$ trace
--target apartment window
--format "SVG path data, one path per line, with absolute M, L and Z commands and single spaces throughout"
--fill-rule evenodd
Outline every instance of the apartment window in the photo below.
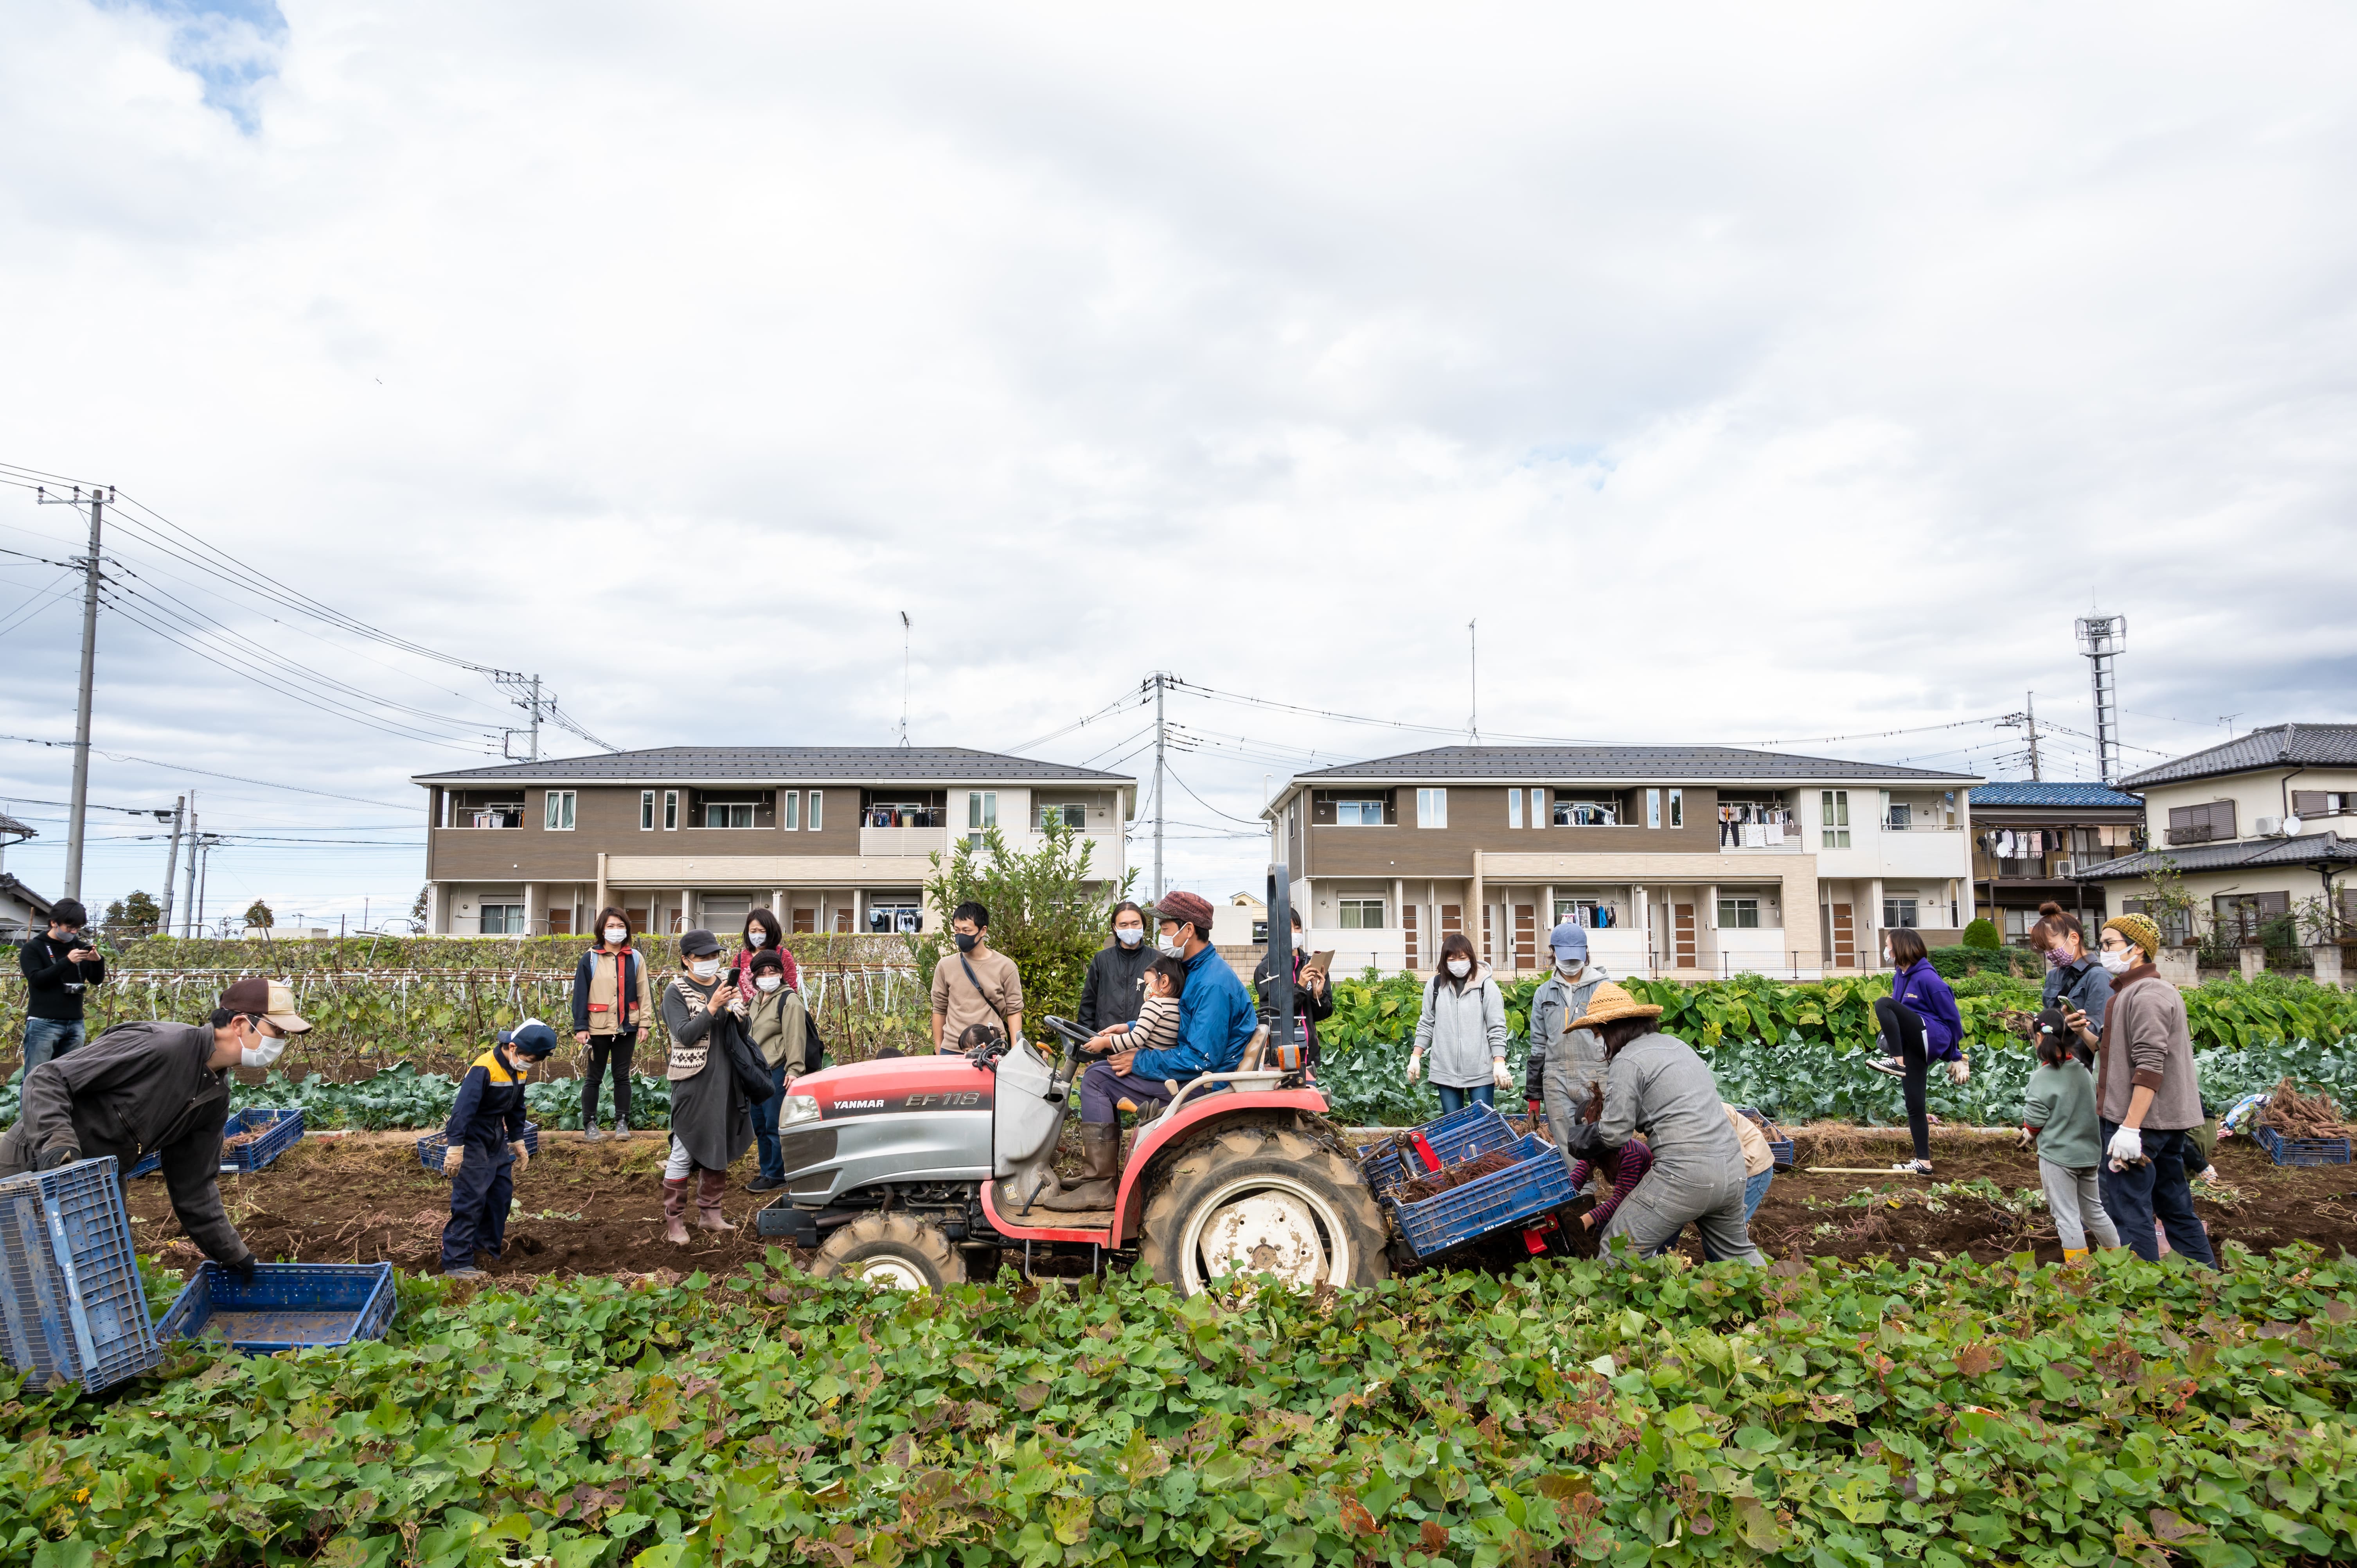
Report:
M 1447 816 L 1447 803 L 1448 790 L 1444 788 L 1419 788 L 1416 792 L 1417 827 L 1430 829 L 1444 829 L 1448 826 Z
M 1851 847 L 1848 792 L 1845 790 L 1823 790 L 1821 794 L 1821 811 L 1822 848 L 1832 849 Z
M 575 826 L 576 792 L 572 790 L 548 790 L 544 799 L 544 827 L 545 831 L 572 831 Z
M 2263 940 L 2267 925 L 2289 918 L 2289 894 L 2283 892 L 2215 896 L 2212 900 L 2215 927 L 2219 937 L 2241 944 L 2256 944 Z
M 1673 829 L 1682 829 L 1684 824 L 1683 806 L 1683 789 L 1672 788 L 1667 791 L 1668 799 L 1669 826 Z
M 680 826 L 679 790 L 665 790 L 663 794 L 663 827 L 665 831 L 674 831 Z
M 1373 800 L 1345 800 L 1333 802 L 1335 825 L 1367 826 L 1383 825 L 1384 813 L 1383 801 Z
M 750 828 L 754 826 L 755 804 L 748 801 L 707 800 L 704 804 L 704 818 L 702 825 L 708 828 Z
M 1571 897 L 1559 897 L 1553 903 L 1553 922 L 1558 925 L 1568 921 L 1586 929 L 1602 929 L 1611 926 L 1610 908 L 1598 899 Z
M 1310 804 L 1311 825 L 1372 826 L 1396 822 L 1395 799 L 1392 791 L 1366 791 L 1350 792 L 1321 790 L 1313 792 Z
M 1657 788 L 1648 788 L 1645 792 L 1646 828 L 1658 831 L 1663 825 L 1662 806 L 1662 790 Z
M 996 795 L 995 791 L 970 791 L 968 797 L 968 829 L 973 830 L 987 830 L 996 827 Z
M 1544 828 L 1546 824 L 1546 791 L 1540 788 L 1529 789 L 1529 819 L 1533 829 Z
M 2305 821 L 2357 812 L 2357 792 L 2293 790 L 2290 794 L 2292 814 Z
M 1342 929 L 1381 929 L 1384 928 L 1384 900 L 1380 897 L 1343 897 L 1338 901 L 1339 921 Z
M 1619 804 L 1616 799 L 1578 799 L 1557 797 L 1553 805 L 1553 823 L 1557 826 L 1618 826 Z
M 1032 811 L 1032 826 L 1035 831 L 1042 831 L 1052 822 L 1057 822 L 1075 832 L 1084 831 L 1086 823 L 1086 805 L 1079 802 L 1035 802 Z
M 913 898 L 903 901 L 881 902 L 871 897 L 866 908 L 867 930 L 874 934 L 916 934 L 920 928 L 920 904 Z
M 801 792 L 796 789 L 783 792 L 780 809 L 781 812 L 780 823 L 782 831 L 799 831 L 800 816 Z
M 655 791 L 643 789 L 640 800 L 640 831 L 652 831 L 655 826 Z
M 2170 809 L 2169 822 L 2169 842 L 2173 845 L 2235 839 L 2236 835 L 2234 803 L 2229 800 L 2201 805 Z
M 815 832 L 823 831 L 823 791 L 814 789 L 808 792 L 807 822 L 805 830 Z
M 1905 803 L 1892 803 L 1886 807 L 1883 827 L 1885 832 L 1902 832 L 1910 831 L 1912 826 L 1912 807 Z
M 525 918 L 525 907 L 522 904 L 500 904 L 484 903 L 480 908 L 479 933 L 485 935 L 528 935 Z
M 1757 897 L 1729 897 L 1718 898 L 1718 925 L 1723 929 L 1757 929 L 1760 926 L 1760 901 Z
M 1883 905 L 1883 925 L 1887 928 L 1915 928 L 1918 924 L 1918 900 L 1912 897 L 1886 897 Z
M 1510 789 L 1507 792 L 1507 824 L 1510 830 L 1520 830 L 1523 824 L 1523 798 L 1521 789 Z

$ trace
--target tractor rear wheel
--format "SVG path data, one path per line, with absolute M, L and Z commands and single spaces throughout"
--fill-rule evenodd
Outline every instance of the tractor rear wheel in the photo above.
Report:
M 810 1271 L 814 1276 L 862 1279 L 874 1285 L 909 1290 L 937 1289 L 968 1280 L 966 1260 L 939 1226 L 900 1213 L 866 1215 L 838 1227 L 822 1247 Z
M 1157 1278 L 1193 1295 L 1221 1275 L 1267 1273 L 1296 1288 L 1371 1286 L 1388 1277 L 1387 1229 L 1382 1212 L 1351 1161 L 1297 1132 L 1262 1125 L 1233 1126 L 1180 1150 L 1160 1174 L 1141 1223 L 1141 1254 Z

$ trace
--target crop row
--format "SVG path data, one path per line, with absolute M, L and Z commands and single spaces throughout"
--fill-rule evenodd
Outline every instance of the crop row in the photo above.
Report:
M 583 1278 L 469 1294 L 411 1278 L 392 1337 L 337 1353 L 245 1359 L 184 1347 L 156 1376 L 102 1403 L 27 1389 L 0 1406 L 0 1541 L 32 1563 L 315 1562 L 347 1568 L 519 1563 L 669 1568 L 693 1562 L 899 1565 L 1223 1563 L 1253 1568 L 1583 1561 L 1666 1564 L 2278 1563 L 2357 1555 L 2357 1267 L 2297 1249 L 2263 1261 L 2233 1248 L 2222 1273 L 2104 1253 L 2092 1267 L 1783 1263 L 1772 1269 L 1534 1262 L 1509 1277 L 1433 1273 L 1339 1294 L 1235 1290 L 1188 1299 L 1125 1274 L 1046 1292 L 1014 1279 L 923 1295 L 810 1279 L 770 1261 L 722 1281 Z

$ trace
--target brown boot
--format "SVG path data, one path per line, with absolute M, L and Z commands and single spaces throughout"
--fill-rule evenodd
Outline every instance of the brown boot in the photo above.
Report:
M 1120 1127 L 1114 1123 L 1083 1122 L 1082 1129 L 1083 1168 L 1072 1184 L 1043 1199 L 1040 1206 L 1052 1211 L 1068 1212 L 1110 1209 L 1114 1200 L 1120 1159 Z
M 721 1205 L 726 1190 L 726 1171 L 699 1169 L 697 1176 L 698 1185 L 696 1222 L 699 1228 L 714 1231 L 736 1230 L 737 1226 L 724 1218 Z
M 666 1223 L 664 1235 L 666 1241 L 684 1246 L 690 1240 L 684 1222 L 684 1216 L 692 1178 L 666 1178 L 662 1182 L 664 1212 Z

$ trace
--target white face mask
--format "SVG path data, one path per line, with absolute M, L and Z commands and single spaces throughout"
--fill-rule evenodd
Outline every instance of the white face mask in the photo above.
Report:
M 1469 975 L 1472 966 L 1469 961 L 1460 959 L 1448 961 L 1448 967 L 1451 974 L 1460 979 Z
M 717 958 L 705 958 L 693 961 L 689 966 L 691 973 L 699 980 L 709 980 L 716 976 L 721 966 Z
M 782 977 L 779 975 L 765 975 L 756 979 L 756 988 L 762 993 L 773 993 L 780 989 L 783 984 Z
M 1586 960 L 1556 960 L 1556 969 L 1566 977 L 1575 976 L 1586 968 Z
M 1115 927 L 1114 934 L 1118 942 L 1125 947 L 1135 947 L 1142 941 L 1144 934 L 1142 926 Z
M 1160 939 L 1157 944 L 1159 951 L 1166 956 L 1175 958 L 1184 957 L 1184 943 L 1182 939 Z
M 275 1061 L 283 1052 L 286 1044 L 285 1037 L 257 1036 L 241 1047 L 241 1065 L 254 1068 L 266 1068 Z
M 747 933 L 745 940 L 748 948 L 758 948 L 765 944 L 767 938 L 767 930 L 757 927 Z
M 2100 954 L 2100 961 L 2104 970 L 2113 976 L 2123 973 L 2134 965 L 2138 953 L 2128 950 L 2104 950 Z
M 606 940 L 610 945 L 619 947 L 627 943 L 629 937 L 628 929 L 618 927 L 608 927 L 605 932 Z

